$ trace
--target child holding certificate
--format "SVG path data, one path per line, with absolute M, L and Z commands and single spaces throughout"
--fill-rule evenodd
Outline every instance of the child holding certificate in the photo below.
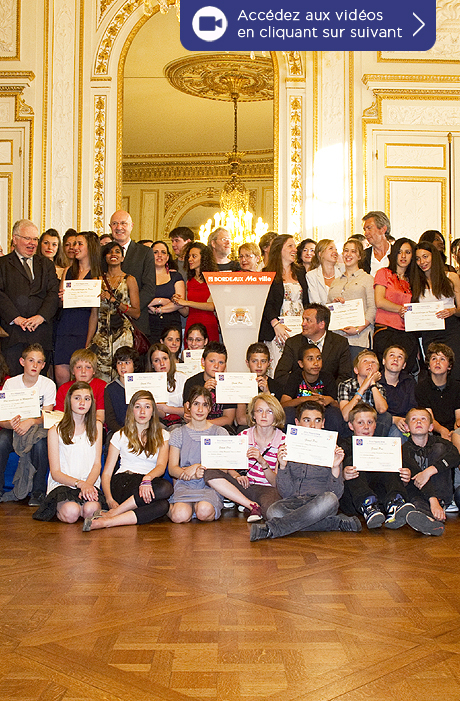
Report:
M 140 390 L 133 395 L 129 403 L 124 427 L 112 437 L 107 458 L 102 476 L 102 487 L 110 510 L 104 514 L 86 518 L 83 527 L 83 531 L 126 525 L 145 524 L 162 517 L 168 512 L 169 505 L 168 500 L 173 490 L 172 485 L 162 477 L 166 469 L 168 458 L 168 432 L 161 428 L 155 402 L 150 391 Z M 120 468 L 113 473 L 120 456 Z
M 147 364 L 146 371 L 163 372 L 167 374 L 167 384 L 168 400 L 167 404 L 158 404 L 157 408 L 162 423 L 166 428 L 170 428 L 179 425 L 184 422 L 183 390 L 186 379 L 186 377 L 183 373 L 176 371 L 176 356 L 162 343 L 155 343 L 149 349 L 147 355 Z
M 253 398 L 248 407 L 248 416 L 249 428 L 241 433 L 248 436 L 247 469 L 246 476 L 234 470 L 207 470 L 205 474 L 205 481 L 225 497 L 249 509 L 248 523 L 259 519 L 261 515 L 265 516 L 269 506 L 279 499 L 279 495 L 276 489 L 276 477 L 278 450 L 284 443 L 285 435 L 282 431 L 285 421 L 284 411 L 276 398 L 269 394 L 263 393 Z
M 24 370 L 23 374 L 8 378 L 3 386 L 3 390 L 29 390 L 33 388 L 37 390 L 39 398 L 39 406 L 34 418 L 22 418 L 19 413 L 9 420 L 0 422 L 1 428 L 6 430 L 0 431 L 0 475 L 4 475 L 9 454 L 15 450 L 21 457 L 19 469 L 30 468 L 29 461 L 35 469 L 32 484 L 32 492 L 28 504 L 35 507 L 40 506 L 45 496 L 47 475 L 49 467 L 47 441 L 47 432 L 43 427 L 42 412 L 53 410 L 56 394 L 56 385 L 52 380 L 40 374 L 45 365 L 45 354 L 41 344 L 33 344 L 25 348 L 19 361 Z M 10 494 L 14 497 L 14 490 Z
M 102 432 L 102 423 L 97 421 L 94 396 L 89 384 L 85 382 L 75 382 L 65 397 L 64 415 L 60 422 L 49 430 L 48 443 L 50 474 L 48 478 L 47 495 L 45 501 L 33 517 L 38 520 L 51 520 L 55 514 L 60 521 L 73 524 L 80 518 L 92 517 L 101 506 L 99 499 L 102 495 L 99 489 L 101 466 Z
M 288 460 L 286 444 L 281 444 L 278 453 L 278 470 L 276 478 L 276 484 L 282 499 L 269 507 L 265 524 L 252 524 L 250 534 L 250 541 L 281 537 L 299 531 L 340 531 L 357 532 L 361 531 L 361 523 L 356 516 L 349 517 L 338 513 L 339 499 L 343 492 L 342 463 L 344 452 L 340 447 L 335 447 L 332 467 L 325 467 Z M 319 430 L 324 429 L 324 405 L 313 401 L 307 401 L 297 407 L 296 425 Z
M 95 376 L 97 369 L 97 356 L 94 352 L 87 348 L 82 348 L 75 351 L 70 358 L 70 368 L 71 380 L 61 385 L 57 391 L 55 409 L 59 411 L 63 411 L 65 398 L 68 391 L 75 381 L 89 382 L 95 398 L 97 419 L 103 423 L 105 419 L 104 404 L 104 392 L 106 385 L 105 381 Z
M 263 342 L 257 342 L 250 345 L 247 350 L 246 357 L 246 364 L 250 372 L 256 374 L 259 393 L 268 393 L 275 396 L 280 401 L 283 392 L 282 385 L 268 375 L 268 370 L 270 366 L 270 355 L 268 347 Z M 238 403 L 236 413 L 236 421 L 240 428 L 247 425 L 247 418 L 248 404 Z
M 433 433 L 433 420 L 430 411 L 426 409 L 414 408 L 409 411 L 406 417 L 406 422 L 409 428 L 410 436 L 407 442 L 403 445 L 402 454 L 403 460 L 402 479 L 407 485 L 407 492 L 416 509 L 407 515 L 407 522 L 413 529 L 428 535 L 441 535 L 444 531 L 445 512 L 443 508 L 452 502 L 452 485 L 451 470 L 459 466 L 460 456 L 456 448 L 448 441 Z
M 212 521 L 220 517 L 223 501 L 220 495 L 210 487 L 206 486 L 204 476 L 205 469 L 201 463 L 201 436 L 222 435 L 228 435 L 224 428 L 210 423 L 207 418 L 212 406 L 212 397 L 208 389 L 197 386 L 192 389 L 187 405 L 191 419 L 189 423 L 172 431 L 169 442 L 169 473 L 174 479 L 174 493 L 170 499 L 169 518 L 175 523 L 182 523 L 189 522 L 194 516 L 200 521 Z
M 347 513 L 361 513 L 364 517 L 366 524 L 369 529 L 379 528 L 383 525 L 390 529 L 397 529 L 405 525 L 407 514 L 415 508 L 413 504 L 408 502 L 406 490 L 400 474 L 396 472 L 388 472 L 373 470 L 359 472 L 353 464 L 352 439 L 347 437 L 342 443 L 345 452 L 344 469 L 343 474 L 345 482 L 344 494 L 341 500 L 341 507 Z M 375 432 L 377 412 L 373 407 L 361 401 L 349 413 L 349 426 L 355 436 L 362 436 L 373 437 Z

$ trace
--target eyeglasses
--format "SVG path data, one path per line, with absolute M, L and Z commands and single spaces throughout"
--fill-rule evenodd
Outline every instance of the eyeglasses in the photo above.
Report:
M 240 254 L 239 257 L 240 260 L 250 259 L 255 257 L 255 255 L 251 253 L 252 254 Z
M 256 414 L 263 415 L 261 414 L 273 415 L 273 410 L 269 409 L 264 409 L 261 408 L 257 409 L 253 412 Z
M 15 234 L 17 237 L 22 239 L 28 243 L 31 243 L 38 244 L 39 238 L 35 238 L 23 236 L 18 234 Z

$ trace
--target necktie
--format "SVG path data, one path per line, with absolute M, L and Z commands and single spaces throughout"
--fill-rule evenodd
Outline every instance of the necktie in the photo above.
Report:
M 22 263 L 27 275 L 29 279 L 29 281 L 32 281 L 33 277 L 32 278 L 32 273 L 29 265 L 28 262 L 29 259 L 25 257 L 22 258 Z

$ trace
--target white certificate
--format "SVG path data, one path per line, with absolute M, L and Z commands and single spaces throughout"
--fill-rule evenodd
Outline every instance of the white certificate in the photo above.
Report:
M 288 316 L 281 316 L 277 319 L 282 323 L 288 328 L 290 329 L 289 336 L 291 337 L 298 334 L 302 332 L 302 315 L 298 315 L 292 316 L 286 315 Z
M 215 377 L 216 381 L 216 401 L 218 404 L 249 403 L 253 397 L 258 394 L 258 390 L 257 377 L 256 373 L 216 373 Z
M 247 435 L 240 434 L 236 436 L 201 436 L 201 464 L 209 469 L 223 469 L 246 470 L 248 467 L 248 461 L 247 457 L 248 445 Z
M 201 359 L 203 353 L 203 349 L 184 349 L 182 356 L 184 362 L 176 365 L 177 369 L 184 373 L 188 377 L 192 376 L 202 371 Z
M 337 432 L 324 430 L 314 429 L 300 426 L 288 425 L 286 435 L 287 460 L 297 462 L 328 467 L 333 467 L 334 455 L 337 439 Z
M 126 403 L 128 403 L 135 392 L 142 390 L 146 390 L 151 392 L 154 398 L 156 403 L 167 403 L 168 399 L 167 384 L 167 374 L 164 372 L 152 372 L 150 373 L 134 373 L 125 375 L 125 393 Z
M 433 302 L 411 303 L 404 305 L 407 311 L 404 316 L 405 331 L 420 331 L 445 329 L 445 319 L 436 317 L 436 313 L 444 308 L 442 300 Z
M 6 390 L 0 391 L 0 421 L 8 421 L 16 416 L 20 415 L 22 419 L 35 418 L 40 417 L 40 405 L 38 389 L 30 388 L 32 389 L 14 390 Z
M 43 423 L 43 428 L 48 429 L 60 422 L 64 415 L 64 411 L 55 410 L 51 411 L 42 411 Z
M 364 437 L 353 436 L 353 465 L 360 471 L 397 472 L 401 469 L 402 465 L 401 438 L 362 436 Z
M 63 299 L 63 308 L 90 307 L 100 307 L 101 284 L 102 280 L 65 280 L 63 290 L 64 290 Z
M 363 302 L 361 298 L 353 300 L 346 301 L 343 303 L 337 302 L 332 304 L 328 304 L 327 306 L 331 312 L 331 318 L 329 326 L 329 330 L 336 330 L 345 328 L 349 326 L 355 326 L 353 327 L 363 326 L 366 322 L 364 312 Z

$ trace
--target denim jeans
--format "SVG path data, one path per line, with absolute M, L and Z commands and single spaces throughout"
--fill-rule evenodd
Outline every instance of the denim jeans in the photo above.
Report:
M 294 496 L 276 502 L 268 508 L 266 522 L 275 539 L 299 531 L 321 531 L 338 530 L 340 519 L 337 515 L 339 500 L 333 492 L 326 492 L 317 496 L 306 497 Z
M 30 459 L 36 470 L 33 480 L 32 492 L 41 492 L 46 493 L 47 485 L 47 477 L 49 468 L 48 455 L 47 438 L 43 437 L 32 448 L 30 452 Z M 0 476 L 1 484 L 0 489 L 3 489 L 4 483 L 4 478 L 6 466 L 10 453 L 14 452 L 13 445 L 13 431 L 9 429 L 2 429 L 0 432 Z

